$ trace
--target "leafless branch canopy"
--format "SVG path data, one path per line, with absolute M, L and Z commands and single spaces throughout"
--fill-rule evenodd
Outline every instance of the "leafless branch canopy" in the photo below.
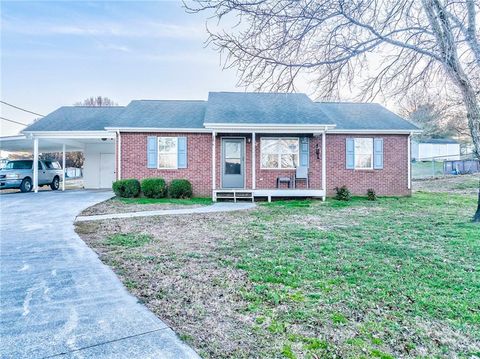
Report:
M 394 96 L 405 93 L 406 89 L 422 84 L 426 85 L 445 79 L 445 63 L 453 51 L 463 70 L 475 84 L 479 82 L 480 54 L 478 17 L 479 3 L 475 0 L 281 0 L 196 0 L 185 5 L 188 11 L 195 12 L 206 11 L 212 15 L 207 25 L 210 34 L 209 42 L 225 56 L 224 67 L 236 67 L 239 72 L 241 85 L 247 85 L 259 90 L 294 91 L 297 84 L 306 78 L 314 78 L 317 94 L 324 98 L 337 97 L 340 89 L 344 89 L 353 84 L 362 89 L 363 98 L 372 98 L 379 94 Z M 447 29 L 438 18 L 439 14 L 448 24 Z

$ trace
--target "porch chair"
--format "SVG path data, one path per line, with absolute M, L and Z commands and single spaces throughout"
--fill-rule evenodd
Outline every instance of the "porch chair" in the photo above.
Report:
M 302 180 L 306 182 L 306 186 L 308 190 L 309 186 L 308 169 L 308 167 L 304 166 L 303 166 L 297 166 L 296 169 L 294 180 L 294 188 L 296 188 L 297 184 L 297 180 Z

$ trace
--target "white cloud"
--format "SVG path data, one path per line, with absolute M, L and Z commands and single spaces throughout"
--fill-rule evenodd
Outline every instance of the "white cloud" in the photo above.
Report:
M 4 34 L 8 32 L 13 33 L 35 36 L 63 35 L 82 36 L 126 37 L 161 38 L 196 39 L 203 39 L 207 36 L 204 26 L 192 25 L 179 25 L 161 22 L 143 21 L 134 21 L 126 23 L 114 22 L 84 22 L 72 24 L 60 23 L 55 24 L 42 22 L 30 23 L 11 22 L 5 19 L 2 26 Z

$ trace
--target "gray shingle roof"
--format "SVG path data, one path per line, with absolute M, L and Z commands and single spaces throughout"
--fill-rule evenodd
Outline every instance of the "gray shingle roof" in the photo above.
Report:
M 253 93 L 231 92 L 209 92 L 208 104 L 204 122 L 215 124 L 221 123 L 238 124 L 335 124 L 332 120 L 319 109 L 315 107 L 313 102 L 305 94 L 299 93 Z
M 108 107 L 65 106 L 58 109 L 51 113 L 24 129 L 24 131 L 89 131 L 104 130 L 104 128 L 111 125 L 126 108 L 122 106 Z
M 169 128 L 204 128 L 203 124 L 205 115 L 206 101 L 162 100 L 133 100 L 125 109 L 125 110 L 115 122 L 115 127 L 138 127 Z
M 102 130 L 106 127 L 123 128 L 127 127 L 148 128 L 204 128 L 204 123 L 217 124 L 223 123 L 234 124 L 278 124 L 293 125 L 298 124 L 323 125 L 334 124 L 338 130 L 418 130 L 416 126 L 378 104 L 362 103 L 329 103 L 313 102 L 304 94 L 267 93 L 211 92 L 207 101 L 134 100 L 127 107 L 84 107 L 80 106 L 62 107 L 29 126 L 23 131 L 79 131 Z
M 372 103 L 322 102 L 315 102 L 316 106 L 332 120 L 336 123 L 336 129 L 349 130 L 399 130 L 418 130 L 418 127 L 392 112 L 388 110 L 380 104 Z

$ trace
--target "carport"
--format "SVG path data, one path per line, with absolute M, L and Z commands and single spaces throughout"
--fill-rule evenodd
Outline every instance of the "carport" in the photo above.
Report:
M 11 152 L 28 152 L 33 154 L 33 190 L 38 193 L 38 161 L 40 153 L 59 152 L 63 152 L 62 163 L 63 172 L 62 185 L 62 190 L 65 190 L 65 173 L 66 153 L 69 152 L 79 151 L 83 152 L 85 158 L 83 171 L 84 175 L 84 187 L 92 189 L 111 188 L 111 184 L 115 179 L 115 153 L 116 133 L 107 131 L 72 131 L 64 132 L 46 131 L 45 133 L 39 132 L 32 133 L 24 132 L 24 134 L 16 136 L 0 137 L 0 150 Z

